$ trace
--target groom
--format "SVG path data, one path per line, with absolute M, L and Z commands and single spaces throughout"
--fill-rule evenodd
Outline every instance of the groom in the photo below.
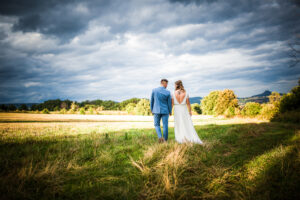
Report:
M 162 79 L 161 82 L 161 87 L 156 88 L 152 90 L 150 105 L 152 114 L 153 112 L 154 118 L 154 125 L 159 139 L 159 143 L 163 142 L 168 140 L 168 119 L 170 114 L 170 117 L 172 113 L 172 109 L 171 96 L 170 91 L 166 89 L 168 84 L 168 80 L 166 79 Z M 162 118 L 163 124 L 163 133 L 164 137 L 163 139 L 160 126 L 160 122 Z

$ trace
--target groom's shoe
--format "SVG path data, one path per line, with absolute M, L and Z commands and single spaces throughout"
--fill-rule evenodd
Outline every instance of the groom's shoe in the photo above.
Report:
M 159 144 L 160 143 L 163 143 L 164 142 L 164 138 L 162 137 L 158 139 Z

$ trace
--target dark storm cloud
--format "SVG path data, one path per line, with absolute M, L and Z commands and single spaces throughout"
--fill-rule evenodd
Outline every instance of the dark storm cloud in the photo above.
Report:
M 87 13 L 83 14 L 74 12 L 73 7 L 82 3 L 82 1 L 76 0 L 51 0 L 47 1 L 33 0 L 19 1 L 21 0 L 9 0 L 1 3 L 0 11 L 0 15 L 9 16 L 16 16 L 19 20 L 15 23 L 13 27 L 15 31 L 20 30 L 25 32 L 28 31 L 35 31 L 48 34 L 52 34 L 62 38 L 63 39 L 68 39 L 74 36 L 85 29 L 90 19 L 94 17 L 92 13 Z M 98 9 L 98 14 L 104 11 L 105 7 L 109 4 L 109 1 L 103 1 L 94 1 L 91 6 L 96 6 Z
M 249 1 L 193 0 L 179 1 L 181 0 L 125 1 L 120 0 L 108 1 L 91 0 L 87 1 L 71 0 L 51 0 L 47 1 L 33 0 L 12 0 L 1 2 L 0 13 L 0 86 L 1 102 L 39 102 L 52 98 L 67 98 L 78 100 L 98 98 L 119 100 L 129 98 L 133 96 L 146 97 L 148 89 L 156 85 L 155 80 L 164 77 L 170 77 L 170 80 L 183 79 L 193 95 L 202 96 L 212 89 L 219 89 L 230 86 L 243 96 L 251 95 L 265 89 L 278 90 L 285 93 L 295 82 L 299 74 L 299 68 L 288 69 L 288 58 L 289 50 L 286 44 L 300 33 L 300 6 L 298 1 L 267 1 L 255 0 Z

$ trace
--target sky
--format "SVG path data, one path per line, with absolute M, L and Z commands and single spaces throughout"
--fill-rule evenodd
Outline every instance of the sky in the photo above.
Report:
M 246 97 L 261 93 L 266 90 L 276 91 L 285 93 L 295 86 L 300 76 L 299 66 L 290 67 L 290 49 L 288 44 L 294 42 L 300 33 L 300 3 L 296 0 L 142 0 L 88 0 L 84 1 L 70 0 L 50 0 L 46 1 L 36 0 L 1 0 L 0 13 L 0 103 L 37 103 L 52 99 L 68 99 L 78 101 L 99 99 L 120 101 L 134 97 L 149 98 L 152 89 L 159 86 L 161 78 L 167 78 L 169 82 L 168 90 L 173 91 L 175 80 L 182 80 L 184 85 L 190 96 L 205 96 L 214 90 L 232 89 L 238 97 Z

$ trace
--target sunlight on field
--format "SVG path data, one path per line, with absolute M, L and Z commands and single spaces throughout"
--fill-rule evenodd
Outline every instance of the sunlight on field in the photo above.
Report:
M 0 137 L 10 137 L 19 136 L 25 137 L 38 136 L 69 135 L 99 133 L 116 133 L 123 130 L 132 129 L 151 129 L 154 133 L 153 116 L 114 115 L 96 115 L 54 114 L 38 114 L 16 113 L 0 113 L 0 130 L 4 133 Z M 196 115 L 192 117 L 195 126 L 200 125 L 214 124 L 217 125 L 232 124 L 255 123 L 260 123 L 265 121 L 255 119 L 231 118 L 233 119 L 215 118 L 211 116 L 200 115 Z M 173 116 L 170 118 L 169 127 L 174 127 L 174 121 Z
M 300 167 L 299 156 L 299 126 L 290 124 L 274 123 L 256 119 L 236 118 L 228 119 L 199 115 L 193 117 L 195 128 L 200 138 L 204 141 L 204 145 L 187 144 L 179 144 L 175 141 L 173 116 L 170 118 L 169 139 L 168 143 L 158 144 L 156 132 L 153 127 L 153 116 L 66 115 L 48 114 L 0 113 L 0 164 L 3 168 L 0 177 L 0 199 L 44 199 L 48 197 L 54 197 L 58 199 L 188 199 L 198 198 L 203 199 L 280 199 L 287 196 L 292 198 L 298 195 L 297 184 L 300 178 L 296 172 Z

